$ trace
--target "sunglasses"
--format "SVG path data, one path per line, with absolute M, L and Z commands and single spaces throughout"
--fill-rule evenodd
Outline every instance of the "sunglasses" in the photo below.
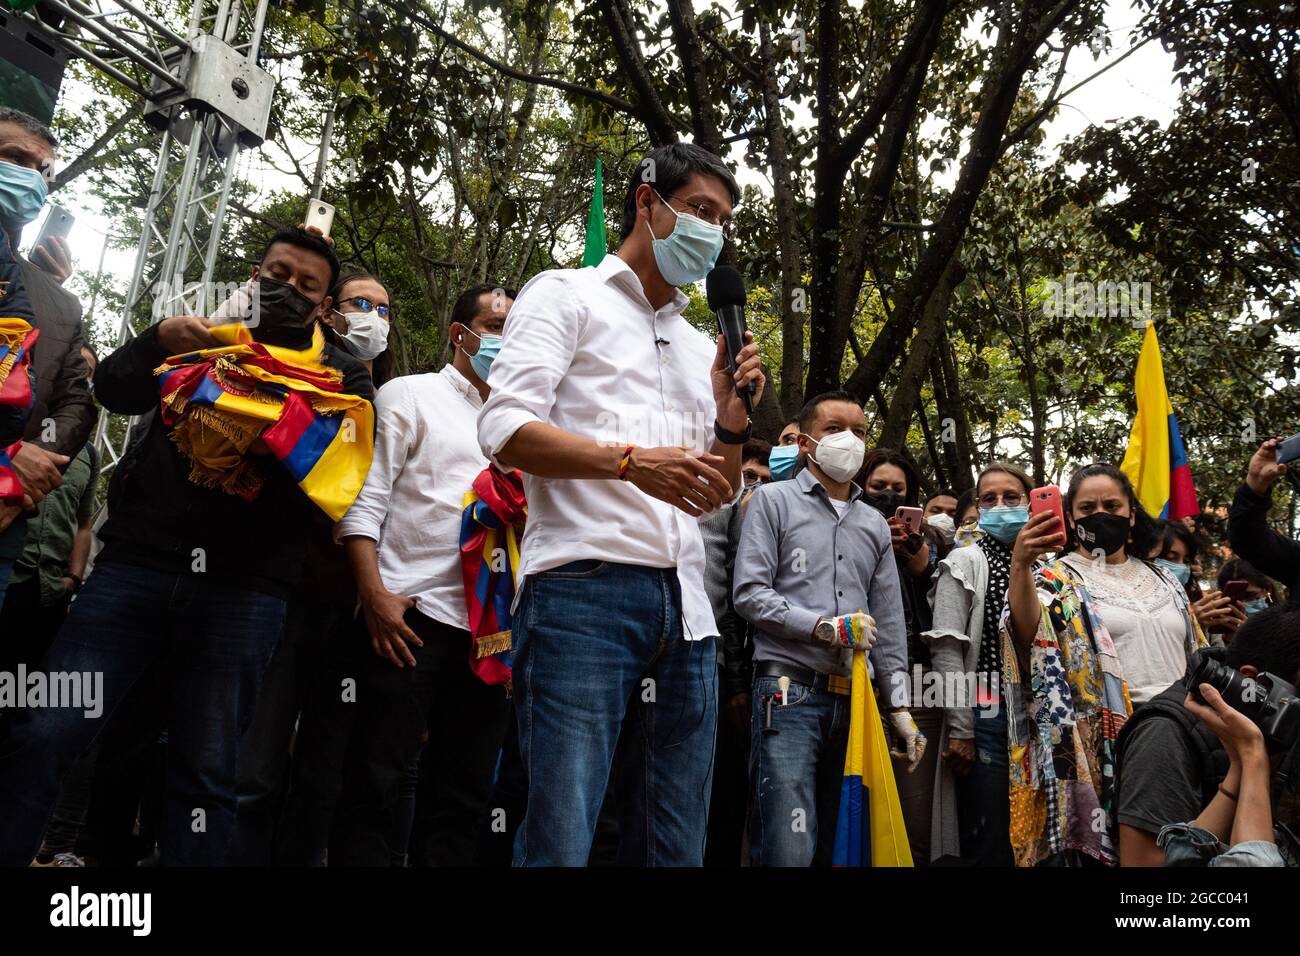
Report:
M 341 305 L 346 302 L 352 302 L 357 306 L 357 310 L 364 313 L 369 313 L 373 311 L 381 318 L 388 319 L 389 315 L 389 306 L 385 305 L 377 305 L 370 300 L 364 297 L 356 296 L 341 300 L 338 304 Z

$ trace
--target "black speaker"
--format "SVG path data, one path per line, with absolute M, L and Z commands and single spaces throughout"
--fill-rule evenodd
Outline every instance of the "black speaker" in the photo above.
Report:
M 30 21 L 19 17 L 0 4 L 0 105 L 19 109 L 48 124 L 52 118 L 68 57 L 65 51 L 49 42 Z

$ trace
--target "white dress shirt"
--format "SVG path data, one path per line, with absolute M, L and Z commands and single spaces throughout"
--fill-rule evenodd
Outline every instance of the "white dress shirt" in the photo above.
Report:
M 488 463 L 479 449 L 475 420 L 483 403 L 477 389 L 450 363 L 439 372 L 395 378 L 380 389 L 375 400 L 377 428 L 373 462 L 362 489 L 336 529 L 336 539 L 357 534 L 377 541 L 380 575 L 387 590 L 413 598 L 420 613 L 448 625 L 467 630 L 468 620 L 460 559 L 459 540 L 464 495 Z
M 483 453 L 494 459 L 521 426 L 536 421 L 616 447 L 682 445 L 703 453 L 711 446 L 716 412 L 710 376 L 717 346 L 682 317 L 688 298 L 678 290 L 671 302 L 657 310 L 650 305 L 633 270 L 612 253 L 595 268 L 545 271 L 528 282 L 520 292 L 505 322 L 503 345 L 492 366 L 489 381 L 492 391 L 479 416 L 479 440 Z M 718 634 L 703 583 L 704 547 L 696 519 L 620 480 L 550 479 L 524 474 L 529 516 L 522 544 L 519 595 L 526 576 L 577 560 L 598 560 L 654 568 L 676 568 L 681 586 L 685 637 L 693 641 Z

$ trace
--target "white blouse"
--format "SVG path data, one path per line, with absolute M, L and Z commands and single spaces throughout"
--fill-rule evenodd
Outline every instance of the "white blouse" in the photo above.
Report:
M 1165 690 L 1185 674 L 1187 662 L 1187 623 L 1168 582 L 1141 561 L 1130 557 L 1120 564 L 1108 565 L 1103 558 L 1095 559 L 1072 552 L 1061 559 L 1081 576 L 1093 602 L 1093 608 L 1110 634 L 1134 705 L 1144 703 Z

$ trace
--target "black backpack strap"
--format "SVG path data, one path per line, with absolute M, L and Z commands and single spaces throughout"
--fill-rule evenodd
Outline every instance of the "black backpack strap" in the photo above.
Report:
M 1170 719 L 1182 729 L 1184 738 L 1197 761 L 1202 790 L 1202 806 L 1207 805 L 1216 792 L 1220 783 L 1226 778 L 1229 762 L 1226 750 L 1210 730 L 1184 706 L 1187 683 L 1180 681 L 1156 697 L 1137 708 L 1121 730 L 1117 742 L 1117 782 L 1115 796 L 1115 807 L 1119 805 L 1119 787 L 1123 778 L 1124 753 L 1136 727 L 1148 720 L 1158 717 Z

